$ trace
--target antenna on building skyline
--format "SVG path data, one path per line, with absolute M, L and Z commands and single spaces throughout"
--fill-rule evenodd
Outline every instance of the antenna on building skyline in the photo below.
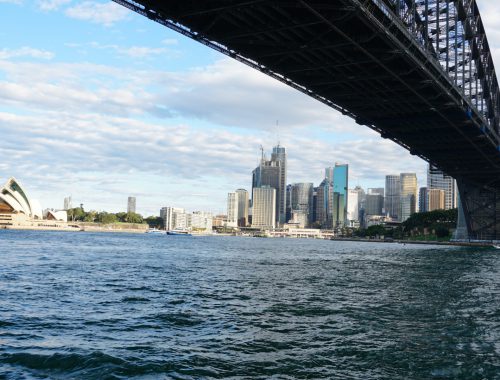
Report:
M 279 148 L 280 144 L 280 135 L 279 124 L 279 120 L 276 120 L 276 125 L 277 141 L 277 145 Z

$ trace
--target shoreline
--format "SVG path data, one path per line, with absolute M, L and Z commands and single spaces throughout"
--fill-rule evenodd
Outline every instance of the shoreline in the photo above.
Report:
M 490 247 L 494 244 L 490 242 L 471 242 L 449 241 L 431 241 L 409 240 L 395 240 L 389 241 L 378 239 L 367 239 L 359 238 L 361 239 L 349 238 L 332 238 L 331 241 L 344 241 L 361 242 L 384 243 L 395 243 L 399 244 L 428 245 L 435 245 L 452 246 L 475 247 Z
M 9 226 L 3 226 L 0 230 L 41 231 L 79 232 L 104 233 L 122 233 L 145 234 L 147 233 L 147 229 L 132 228 L 111 228 L 92 226 L 86 226 L 81 226 Z M 319 240 L 342 241 L 373 243 L 395 243 L 404 245 L 408 244 L 417 245 L 433 245 L 450 246 L 473 247 L 492 247 L 494 243 L 490 242 L 434 241 L 408 240 L 392 240 L 390 241 L 378 239 L 356 238 L 349 238 L 336 237 L 328 239 L 321 239 Z M 226 233 L 222 233 L 218 234 L 193 234 L 193 236 L 224 236 L 247 237 L 247 236 L 234 235 Z M 297 237 L 287 237 L 291 239 L 297 239 Z M 302 238 L 305 239 L 312 239 L 310 238 Z

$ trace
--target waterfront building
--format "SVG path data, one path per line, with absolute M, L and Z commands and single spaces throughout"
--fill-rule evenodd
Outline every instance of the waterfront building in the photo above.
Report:
M 292 212 L 292 216 L 290 220 L 289 220 L 287 224 L 296 226 L 298 228 L 304 228 L 308 226 L 309 221 L 307 212 L 302 210 L 295 210 L 293 211 Z
M 185 224 L 187 219 L 183 217 L 182 214 L 185 214 L 185 210 L 183 208 L 169 207 L 163 207 L 160 211 L 160 216 L 163 220 L 164 225 L 166 230 L 172 230 L 176 228 L 180 228 L 181 224 Z
M 227 215 L 219 214 L 218 214 L 213 217 L 212 222 L 213 227 L 224 227 L 227 219 Z
M 428 191 L 427 187 L 421 187 L 419 190 L 419 199 L 418 206 L 419 204 L 418 211 L 421 212 L 426 212 L 431 210 L 429 210 L 428 199 Z
M 10 215 L 10 218 L 14 218 L 20 222 L 29 220 L 30 219 L 43 219 L 43 213 L 38 202 L 29 198 L 25 190 L 19 181 L 12 177 L 6 182 L 4 186 L 0 188 L 0 214 L 6 215 Z M 9 217 L 4 216 L 4 218 L 9 219 Z
M 249 195 L 247 190 L 243 189 L 237 189 L 236 192 L 238 199 L 238 208 L 237 225 L 240 227 L 246 227 L 249 223 L 248 219 L 249 217 Z
M 227 227 L 237 227 L 238 223 L 238 207 L 239 201 L 237 192 L 229 192 L 227 198 Z
M 174 221 L 175 229 L 186 230 L 191 229 L 192 215 L 185 212 L 181 212 L 183 213 L 175 213 L 174 216 Z
M 385 182 L 385 189 L 384 210 L 387 215 L 393 220 L 398 220 L 399 216 L 400 204 L 400 175 L 387 175 Z
M 400 173 L 400 221 L 403 222 L 409 218 L 412 214 L 416 212 L 417 188 L 417 180 L 416 173 Z
M 252 222 L 252 227 L 263 229 L 270 229 L 275 228 L 276 224 L 276 189 L 269 186 L 264 186 L 262 187 L 254 188 L 252 196 L 253 201 Z
M 338 227 L 342 227 L 346 225 L 347 217 L 347 210 L 348 204 L 347 200 L 348 184 L 348 164 L 340 164 L 336 163 L 333 169 L 333 192 L 338 194 L 334 199 L 335 204 L 334 205 L 333 215 L 334 219 L 333 222 L 334 226 Z
M 127 213 L 136 213 L 136 197 L 132 197 L 130 196 L 128 197 L 127 208 Z
M 213 221 L 213 217 L 212 213 L 199 211 L 196 211 L 191 214 L 191 229 L 194 230 L 207 232 L 207 233 L 212 231 Z
M 441 189 L 445 191 L 445 202 L 444 209 L 451 209 L 457 207 L 457 192 L 456 182 L 453 178 L 437 168 L 429 164 L 427 174 L 427 187 L 429 191 L 432 189 Z
M 428 211 L 440 210 L 445 209 L 445 190 L 441 189 L 431 189 L 429 190 L 428 191 Z
M 313 191 L 313 183 L 295 183 L 291 185 L 290 198 L 290 205 L 292 214 L 300 212 L 302 216 L 305 215 L 306 220 L 305 225 L 308 226 L 312 221 Z
M 70 196 L 64 198 L 64 205 L 63 209 L 67 211 L 68 210 L 72 208 L 72 197 Z
M 43 212 L 43 218 L 47 220 L 67 222 L 68 220 L 68 215 L 66 210 L 45 209 Z
M 259 188 L 263 186 L 268 186 L 276 190 L 276 206 L 275 214 L 276 222 L 282 224 L 286 221 L 286 188 L 287 166 L 287 158 L 285 148 L 278 145 L 273 148 L 271 160 L 267 160 L 264 154 L 262 154 L 259 166 L 255 168 L 252 174 L 252 193 L 254 188 Z

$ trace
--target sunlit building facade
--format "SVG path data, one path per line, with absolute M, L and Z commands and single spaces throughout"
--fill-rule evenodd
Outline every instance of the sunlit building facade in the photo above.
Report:
M 417 180 L 416 173 L 400 173 L 400 221 L 403 222 L 409 218 L 412 214 L 416 212 L 417 190 Z
M 276 189 L 269 186 L 262 186 L 264 187 L 254 188 L 252 197 L 253 201 L 252 220 L 252 227 L 263 229 L 273 229 L 276 225 Z
M 393 220 L 397 221 L 399 217 L 400 205 L 400 175 L 387 175 L 385 181 L 385 191 L 384 208 L 385 214 L 389 216 Z
M 432 189 L 439 189 L 444 190 L 445 194 L 445 200 L 444 209 L 451 209 L 457 207 L 457 192 L 456 181 L 450 176 L 446 174 L 442 171 L 429 164 L 427 174 L 427 187 L 429 191 Z
M 312 210 L 313 204 L 313 183 L 295 183 L 291 185 L 290 196 L 290 200 L 291 214 L 295 213 L 298 215 L 299 211 L 301 216 L 305 214 L 305 224 L 306 226 L 312 223 L 312 218 L 313 214 Z
M 445 191 L 441 189 L 431 189 L 429 190 L 428 191 L 428 211 L 441 210 L 445 209 L 446 205 L 445 200 Z
M 236 189 L 236 193 L 238 197 L 238 208 L 237 225 L 240 227 L 247 227 L 249 220 L 249 195 L 247 190 L 243 189 Z

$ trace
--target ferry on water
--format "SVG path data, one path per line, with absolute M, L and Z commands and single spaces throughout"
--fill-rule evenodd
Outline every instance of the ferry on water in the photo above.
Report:
M 172 230 L 166 231 L 167 235 L 184 236 L 192 236 L 190 232 L 187 230 L 180 229 L 176 229 Z

